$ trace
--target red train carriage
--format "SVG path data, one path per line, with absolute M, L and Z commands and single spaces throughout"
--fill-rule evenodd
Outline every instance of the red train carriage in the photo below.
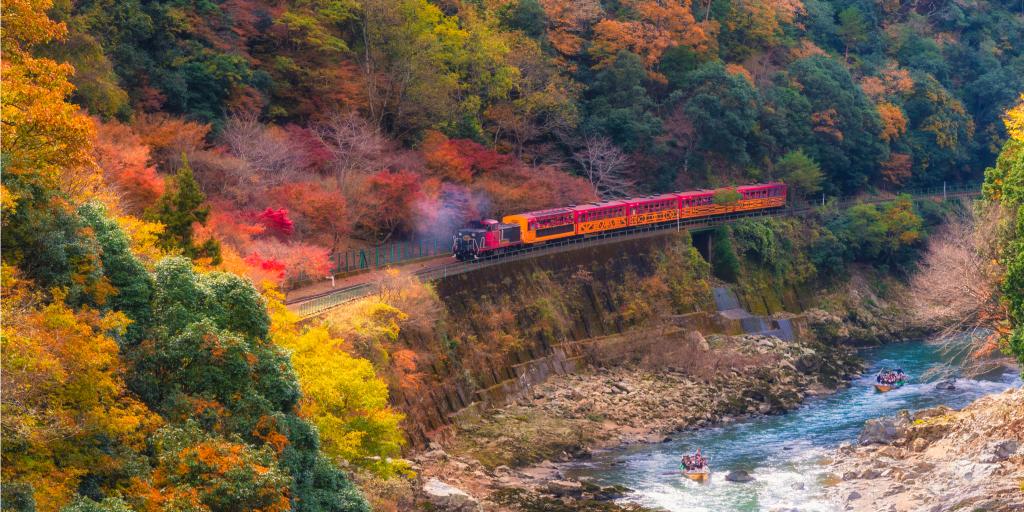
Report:
M 627 227 L 631 203 L 624 201 L 609 201 L 600 203 L 593 203 L 573 208 L 575 224 L 575 234 L 580 235 L 614 230 Z
M 782 183 L 769 183 L 714 190 L 701 190 L 611 201 L 537 211 L 505 216 L 500 223 L 495 220 L 480 221 L 458 231 L 454 238 L 453 252 L 459 260 L 494 254 L 515 246 L 526 245 L 617 230 L 633 226 L 671 222 L 681 219 L 698 218 L 747 211 L 782 207 L 786 205 L 787 186 Z M 738 192 L 738 198 L 726 202 L 716 201 L 715 194 L 724 190 Z
M 631 205 L 630 213 L 629 226 L 635 226 L 673 221 L 678 220 L 681 203 L 680 198 L 680 194 L 673 193 L 654 196 L 644 198 L 634 199 Z

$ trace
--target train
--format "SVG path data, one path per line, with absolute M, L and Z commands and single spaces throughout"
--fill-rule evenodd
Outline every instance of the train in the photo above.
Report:
M 466 226 L 457 230 L 453 237 L 452 255 L 461 261 L 490 256 L 528 246 L 576 237 L 585 237 L 640 226 L 675 222 L 679 220 L 709 217 L 747 211 L 780 208 L 786 206 L 787 186 L 779 182 L 713 189 L 705 189 L 599 202 L 507 215 L 499 221 L 495 219 L 485 219 L 471 222 Z

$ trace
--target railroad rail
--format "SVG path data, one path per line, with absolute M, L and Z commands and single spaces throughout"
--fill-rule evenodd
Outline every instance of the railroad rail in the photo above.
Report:
M 447 263 L 438 267 L 423 269 L 412 274 L 421 280 L 427 282 L 511 262 L 571 250 L 583 245 L 597 246 L 653 236 L 674 230 L 679 231 L 701 232 L 745 219 L 762 217 L 803 216 L 813 213 L 826 204 L 841 210 L 857 204 L 877 204 L 893 201 L 897 194 L 880 196 L 860 197 L 830 201 L 822 200 L 822 204 L 794 203 L 787 207 L 768 210 L 756 210 L 703 218 L 685 219 L 654 225 L 642 225 L 598 234 L 559 240 L 525 247 L 473 260 Z M 341 305 L 372 294 L 378 286 L 373 281 L 335 289 L 288 303 L 288 307 L 304 319 L 314 317 Z M 980 196 L 981 184 L 952 187 L 947 187 L 900 193 L 910 195 L 914 200 L 927 199 L 956 200 Z

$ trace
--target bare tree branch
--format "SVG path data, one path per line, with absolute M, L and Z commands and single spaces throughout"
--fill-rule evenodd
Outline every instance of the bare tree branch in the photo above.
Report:
M 964 358 L 969 365 L 975 365 L 982 361 L 981 357 L 996 351 L 1000 338 L 1008 332 L 1007 311 L 1000 294 L 1001 270 L 989 245 L 1004 222 L 1005 213 L 996 205 L 984 211 L 951 217 L 942 231 L 931 238 L 919 270 L 911 282 L 913 312 L 919 321 L 938 330 L 937 341 L 952 355 Z
M 339 187 L 342 191 L 350 191 L 353 176 L 361 172 L 367 173 L 376 171 L 375 166 L 380 162 L 382 153 L 387 145 L 387 140 L 375 126 L 354 112 L 340 113 L 329 114 L 326 120 L 314 127 L 314 132 L 323 144 L 332 154 L 332 170 Z
M 584 176 L 588 179 L 597 195 L 603 199 L 628 196 L 635 188 L 635 183 L 627 176 L 626 172 L 629 166 L 629 158 L 606 137 L 586 137 L 583 148 L 573 154 L 574 160 L 579 164 Z

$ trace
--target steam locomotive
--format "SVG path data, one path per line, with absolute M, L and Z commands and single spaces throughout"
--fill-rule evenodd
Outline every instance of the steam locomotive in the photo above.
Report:
M 714 216 L 737 212 L 784 207 L 786 203 L 787 188 L 784 183 L 768 183 L 713 190 L 700 190 L 601 202 L 508 215 L 501 220 L 487 219 L 472 222 L 457 231 L 453 238 L 453 255 L 460 261 L 488 256 L 520 247 L 573 237 L 588 236 L 635 226 L 673 222 L 679 220 Z M 715 200 L 716 193 L 731 192 L 737 199 L 724 202 Z

